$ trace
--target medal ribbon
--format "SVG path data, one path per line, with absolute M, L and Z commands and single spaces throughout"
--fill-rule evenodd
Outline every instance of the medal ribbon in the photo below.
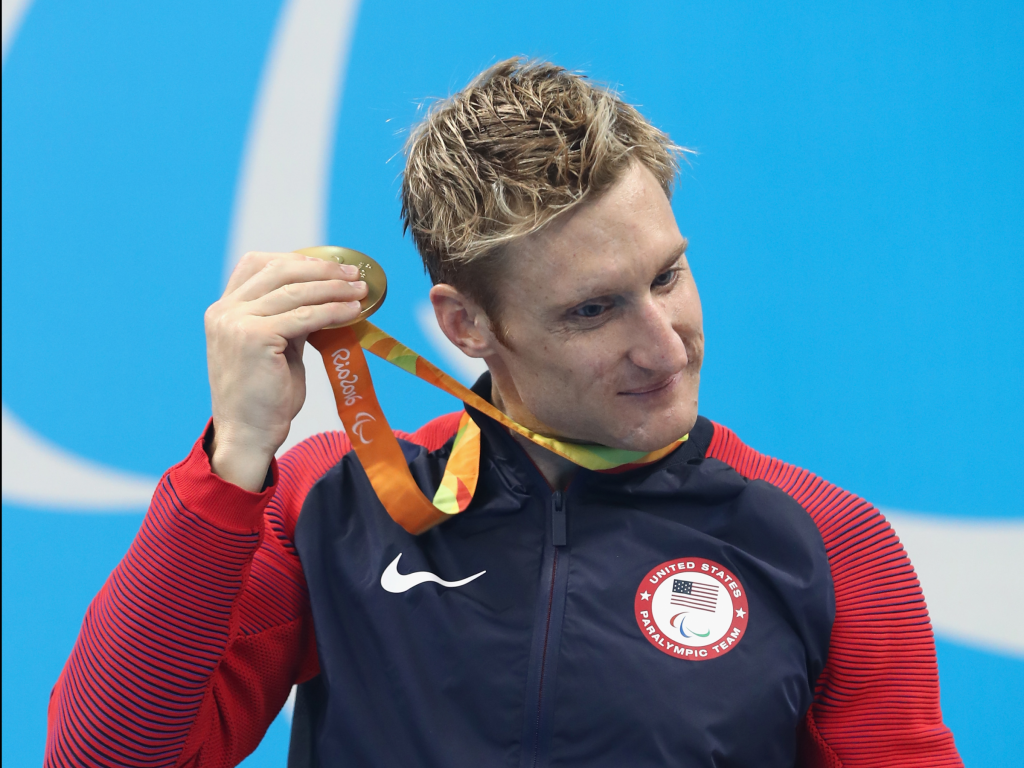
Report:
M 392 518 L 411 534 L 419 534 L 465 509 L 473 498 L 479 474 L 480 454 L 480 429 L 467 413 L 463 413 L 441 484 L 432 501 L 424 495 L 410 473 L 406 459 L 379 405 L 363 350 L 368 351 L 461 400 L 526 438 L 582 467 L 598 471 L 651 463 L 667 455 L 687 439 L 688 435 L 659 450 L 645 453 L 592 444 L 569 443 L 538 434 L 513 421 L 487 401 L 376 326 L 364 320 L 349 326 L 322 330 L 310 335 L 308 341 L 320 352 L 329 375 L 339 415 L 359 459 L 379 499 Z

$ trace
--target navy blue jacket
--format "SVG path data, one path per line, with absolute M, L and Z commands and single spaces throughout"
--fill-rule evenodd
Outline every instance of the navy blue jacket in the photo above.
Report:
M 500 424 L 471 410 L 482 431 L 481 474 L 475 497 L 466 512 L 420 536 L 410 535 L 389 519 L 354 454 L 349 454 L 308 492 L 296 527 L 295 542 L 309 588 L 322 674 L 300 687 L 294 719 L 290 766 L 518 767 L 551 766 L 794 766 L 799 732 L 827 657 L 836 602 L 822 533 L 801 504 L 768 482 L 746 479 L 724 462 L 706 457 L 715 426 L 701 417 L 683 446 L 655 464 L 615 474 L 580 470 L 565 492 L 553 491 L 520 447 Z M 661 564 L 695 559 L 720 565 L 743 594 L 749 619 L 736 646 L 697 659 L 665 652 L 642 627 L 633 606 L 649 572 Z M 402 446 L 415 479 L 428 496 L 438 487 L 452 443 L 432 452 L 404 440 Z M 486 573 L 458 589 L 427 582 L 397 594 L 383 590 L 380 576 L 398 555 L 401 573 L 427 571 L 449 581 Z M 689 580 L 680 578 L 676 598 L 685 601 Z

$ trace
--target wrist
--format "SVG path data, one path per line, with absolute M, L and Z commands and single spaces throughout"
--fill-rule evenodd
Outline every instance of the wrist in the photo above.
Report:
M 219 424 L 214 420 L 209 438 L 204 446 L 209 457 L 211 469 L 217 476 L 247 491 L 258 493 L 264 489 L 268 472 L 275 453 L 261 434 L 252 434 L 250 430 L 240 429 L 231 425 Z

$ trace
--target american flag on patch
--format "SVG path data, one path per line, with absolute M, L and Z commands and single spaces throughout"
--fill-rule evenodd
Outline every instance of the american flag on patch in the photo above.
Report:
M 679 579 L 674 579 L 670 604 L 710 612 L 715 612 L 717 603 L 718 585 L 707 585 Z

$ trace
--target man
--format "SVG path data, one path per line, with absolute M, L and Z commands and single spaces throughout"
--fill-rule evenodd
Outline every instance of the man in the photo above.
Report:
M 488 363 L 474 390 L 522 427 L 570 446 L 598 444 L 642 458 L 600 472 L 579 465 L 469 408 L 482 436 L 477 487 L 467 510 L 417 537 L 389 518 L 344 433 L 320 434 L 273 460 L 305 395 L 301 348 L 309 333 L 356 318 L 365 289 L 352 269 L 291 254 L 247 254 L 206 316 L 213 419 L 187 459 L 165 474 L 137 539 L 93 604 L 51 701 L 47 765 L 219 766 L 236 764 L 255 747 L 295 683 L 300 685 L 292 734 L 291 765 L 516 766 L 955 766 L 961 764 L 940 714 L 932 630 L 914 572 L 887 522 L 869 504 L 800 469 L 759 454 L 696 412 L 703 337 L 700 301 L 669 201 L 678 148 L 620 99 L 557 67 L 509 59 L 432 111 L 410 138 L 403 188 L 404 216 L 434 283 L 430 296 L 441 329 L 464 353 Z M 402 438 L 403 455 L 420 488 L 431 497 L 446 467 L 461 414 L 449 414 Z

